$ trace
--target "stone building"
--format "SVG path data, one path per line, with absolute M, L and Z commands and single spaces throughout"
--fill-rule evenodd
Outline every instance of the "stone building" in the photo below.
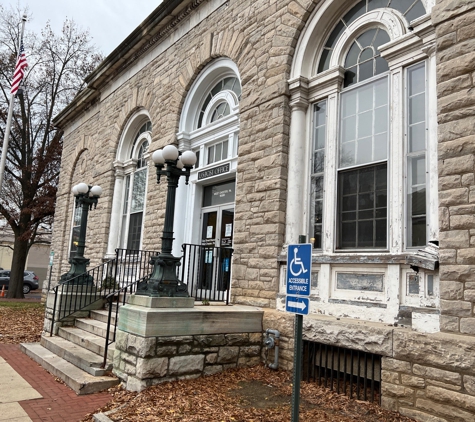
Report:
M 211 244 L 235 249 L 230 266 L 232 303 L 264 308 L 263 327 L 280 330 L 281 367 L 291 368 L 293 359 L 293 315 L 285 312 L 285 274 L 287 246 L 305 235 L 313 245 L 310 314 L 304 318 L 304 340 L 381 355 L 381 405 L 422 421 L 475 421 L 475 321 L 473 307 L 475 300 L 475 204 L 474 152 L 475 3 L 467 0 L 165 0 L 123 43 L 119 45 L 87 79 L 87 86 L 54 121 L 66 131 L 52 247 L 55 253 L 53 281 L 66 271 L 77 224 L 71 187 L 82 181 L 104 188 L 97 210 L 89 215 L 87 253 L 93 267 L 114 256 L 116 248 L 160 250 L 165 206 L 166 185 L 157 183 L 150 153 L 169 144 L 197 153 L 198 163 L 191 172 L 189 187 L 180 182 L 177 194 L 174 253 L 180 255 L 181 244 Z M 426 266 L 421 251 L 431 243 L 439 246 L 439 258 Z M 409 264 L 419 262 L 416 273 Z

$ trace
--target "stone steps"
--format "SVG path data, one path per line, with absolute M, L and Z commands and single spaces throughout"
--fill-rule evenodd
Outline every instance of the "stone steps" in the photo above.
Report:
M 77 318 L 75 322 L 75 326 L 89 333 L 94 334 L 105 339 L 107 331 L 107 324 L 101 321 L 98 321 L 94 319 L 84 318 Z M 114 330 L 115 330 L 114 326 L 111 326 L 111 331 L 109 337 L 113 336 Z
M 47 349 L 38 343 L 24 343 L 20 345 L 22 351 L 38 363 L 49 372 L 62 380 L 79 395 L 91 394 L 112 387 L 120 382 L 116 377 L 106 376 L 94 376 L 86 372 Z
M 105 343 L 104 338 L 91 333 L 89 333 L 77 327 L 60 327 L 58 333 L 59 336 L 98 355 L 103 356 L 105 351 Z M 115 344 L 113 343 L 108 346 L 108 360 L 112 360 L 115 348 Z
M 103 357 L 64 338 L 56 336 L 53 337 L 43 336 L 40 343 L 44 347 L 58 356 L 71 363 L 86 372 L 94 376 L 101 376 L 106 374 L 111 369 L 112 365 L 108 364 L 106 368 L 102 368 L 103 362 Z
M 108 310 L 93 310 L 95 311 L 91 311 L 90 316 L 91 318 L 101 322 L 103 322 L 107 324 L 108 320 Z M 115 325 L 116 317 L 115 318 L 116 313 L 114 309 L 113 308 L 111 315 L 111 324 Z
M 89 318 L 85 318 L 83 314 L 74 320 L 74 326 L 65 326 L 59 327 L 57 336 L 43 336 L 40 343 L 21 344 L 21 348 L 24 352 L 41 365 L 48 371 L 62 380 L 79 395 L 88 394 L 101 391 L 119 383 L 117 378 L 109 374 L 115 348 L 114 344 L 109 345 L 107 355 L 108 361 L 106 368 L 102 368 L 105 349 L 105 340 L 107 329 L 108 310 L 92 310 L 88 312 Z M 112 323 L 109 339 L 113 340 L 114 326 Z M 115 312 L 113 312 L 112 322 L 115 323 Z

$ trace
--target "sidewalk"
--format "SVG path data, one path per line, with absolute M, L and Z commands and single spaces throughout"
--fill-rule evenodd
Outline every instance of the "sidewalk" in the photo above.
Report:
M 42 421 L 55 422 L 77 422 L 84 418 L 86 414 L 93 412 L 111 400 L 111 395 L 106 392 L 82 396 L 77 396 L 70 388 L 58 381 L 40 366 L 20 351 L 19 345 L 0 344 L 0 404 L 0 421 L 25 422 L 29 421 L 38 422 Z

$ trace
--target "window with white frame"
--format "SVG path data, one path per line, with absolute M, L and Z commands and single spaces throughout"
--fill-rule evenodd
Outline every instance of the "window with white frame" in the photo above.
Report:
M 343 15 L 329 32 L 321 47 L 315 67 L 317 75 L 309 84 L 310 96 L 318 99 L 312 106 L 312 160 L 310 169 L 310 221 L 309 234 L 315 249 L 323 249 L 323 241 L 332 242 L 326 250 L 391 250 L 393 244 L 402 244 L 405 248 L 418 247 L 427 244 L 429 233 L 430 173 L 429 150 L 436 148 L 435 140 L 428 137 L 430 121 L 427 104 L 428 92 L 428 59 L 421 47 L 412 55 L 399 50 L 397 63 L 391 61 L 391 53 L 386 53 L 398 34 L 387 23 L 394 17 L 406 22 L 404 32 L 411 21 L 425 15 L 425 8 L 420 0 L 399 2 L 394 0 L 364 0 L 358 2 Z M 392 227 L 391 221 L 400 221 L 400 227 Z M 329 87 L 329 80 L 335 80 L 334 91 Z M 384 13 L 386 24 L 378 20 Z M 402 192 L 401 201 L 397 199 L 398 192 Z M 327 200 L 335 205 L 325 206 Z M 324 214 L 330 210 L 335 216 Z M 322 236 L 325 231 L 333 236 Z
M 75 255 L 77 251 L 79 238 L 81 220 L 82 212 L 82 206 L 76 207 L 76 204 L 74 204 L 73 219 L 73 221 L 71 233 L 70 256 L 71 257 L 75 256 Z
M 125 177 L 122 212 L 122 227 L 120 241 L 121 247 L 131 250 L 136 250 L 140 249 L 142 233 L 147 181 L 147 162 L 149 142 L 143 134 L 151 132 L 151 123 L 147 122 L 141 126 L 134 140 L 130 157 L 136 164 L 130 167 L 128 172 Z

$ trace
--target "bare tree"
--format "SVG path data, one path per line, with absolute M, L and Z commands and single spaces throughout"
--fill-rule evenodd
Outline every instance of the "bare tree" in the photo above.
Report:
M 0 213 L 10 226 L 14 234 L 14 248 L 11 269 L 10 285 L 7 298 L 23 298 L 23 274 L 30 247 L 41 240 L 40 231 L 50 230 L 53 220 L 62 146 L 62 131 L 52 126 L 53 117 L 66 106 L 83 87 L 85 77 L 102 61 L 102 56 L 93 45 L 88 31 L 81 30 L 73 20 L 65 20 L 61 34 L 54 33 L 48 23 L 40 35 L 25 30 L 24 44 L 28 65 L 27 72 L 15 102 L 4 180 L 0 196 Z M 18 7 L 8 9 L 0 5 L 0 135 L 3 140 L 10 95 L 10 86 L 17 55 L 21 16 L 26 12 Z

